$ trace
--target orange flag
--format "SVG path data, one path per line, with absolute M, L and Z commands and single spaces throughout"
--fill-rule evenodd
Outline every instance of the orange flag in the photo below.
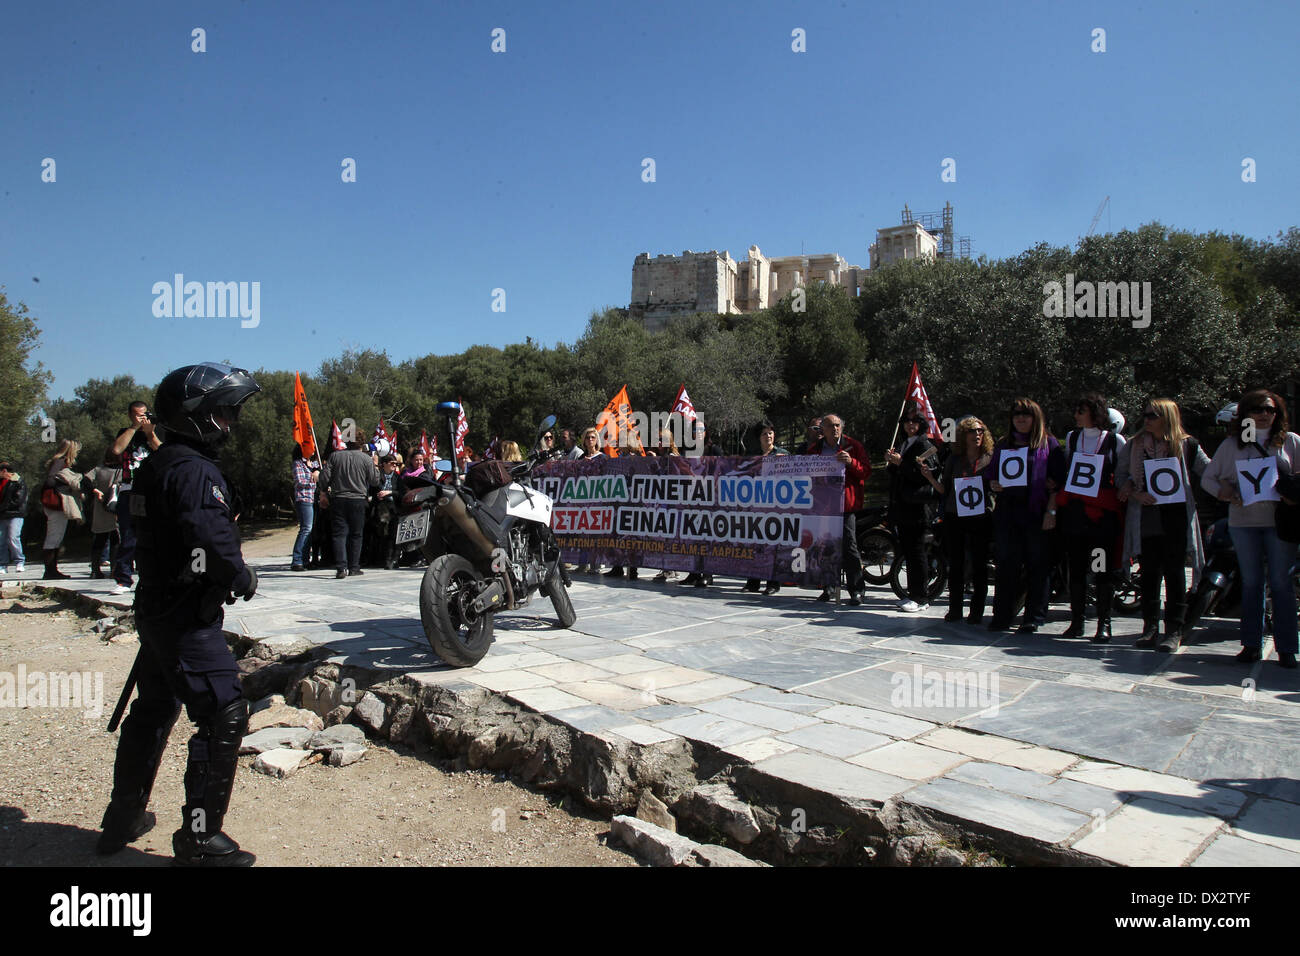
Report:
M 300 378 L 300 373 L 295 373 L 293 431 L 294 440 L 300 445 L 304 458 L 310 458 L 316 455 L 316 449 L 313 425 L 306 396 Z
M 618 457 L 619 452 L 617 447 L 618 439 L 626 434 L 629 448 L 643 456 L 645 452 L 636 425 L 631 419 L 632 411 L 625 384 L 610 401 L 597 419 L 597 426 L 607 443 L 603 449 L 605 456 Z

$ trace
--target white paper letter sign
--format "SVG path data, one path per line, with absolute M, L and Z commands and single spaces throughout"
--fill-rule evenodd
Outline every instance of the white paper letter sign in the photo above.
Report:
M 1280 497 L 1276 489 L 1278 475 L 1276 458 L 1271 455 L 1265 458 L 1235 461 L 1239 488 L 1244 506 L 1263 501 L 1279 501 Z
M 1028 487 L 1027 464 L 1028 448 L 1012 450 L 1004 449 L 1001 454 L 999 465 L 999 483 L 1005 487 Z
M 986 510 L 985 495 L 983 487 L 983 479 L 978 477 L 968 478 L 954 478 L 954 492 L 958 517 L 968 517 L 982 515 Z
M 1076 452 L 1071 460 L 1069 474 L 1065 488 L 1066 492 L 1089 497 L 1096 497 L 1099 493 L 1104 463 L 1104 456 L 1097 454 L 1091 454 Z
M 1168 504 L 1186 502 L 1186 492 L 1182 479 L 1181 463 L 1175 458 L 1148 459 L 1144 463 L 1148 492 L 1157 498 L 1157 504 Z

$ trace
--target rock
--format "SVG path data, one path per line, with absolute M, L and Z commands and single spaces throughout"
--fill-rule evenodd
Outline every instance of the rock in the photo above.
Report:
M 741 844 L 748 844 L 758 837 L 760 828 L 753 810 L 726 784 L 704 784 L 696 787 L 682 798 L 680 812 L 706 824 L 713 825 Z
M 312 753 L 306 750 L 286 749 L 281 748 L 267 751 L 258 755 L 253 764 L 254 769 L 272 776 L 279 778 L 285 777 L 297 770 L 304 762 L 312 757 Z
M 693 851 L 694 858 L 701 866 L 716 867 L 759 867 L 767 865 L 758 861 L 752 860 L 737 852 L 725 847 L 714 845 L 702 845 Z
M 699 844 L 675 833 L 634 817 L 620 815 L 614 817 L 611 824 L 611 836 L 619 841 L 652 864 L 659 866 L 681 866 L 691 861 L 695 850 L 699 848 Z
M 488 733 L 476 738 L 470 744 L 466 756 L 468 767 L 472 769 L 478 769 L 484 767 L 496 749 L 497 732 L 493 730 Z
M 385 721 L 386 711 L 384 702 L 372 693 L 366 692 L 353 710 L 352 717 L 368 728 L 377 733 L 381 732 Z
M 138 642 L 138 635 L 130 626 L 116 625 L 103 632 L 100 636 L 103 641 L 112 643 L 125 644 L 129 644 Z
M 364 731 L 354 725 L 337 725 L 324 730 L 318 731 L 309 735 L 305 743 L 305 749 L 316 750 L 329 750 L 347 743 L 354 743 L 365 746 L 367 741 Z
M 314 732 L 306 728 L 291 728 L 269 727 L 250 734 L 244 737 L 239 754 L 260 753 L 270 750 L 283 748 L 292 749 L 312 749 L 305 745 Z
M 299 681 L 298 688 L 301 707 L 324 717 L 332 710 L 341 704 L 341 689 L 337 683 L 318 677 L 310 677 Z
M 325 721 L 326 727 L 330 727 L 343 724 L 348 720 L 353 711 L 353 707 L 349 705 L 339 705 L 325 715 Z
M 668 807 L 652 793 L 649 789 L 642 791 L 635 814 L 637 818 L 651 823 L 675 833 L 677 832 L 676 820 L 669 811 Z
M 249 733 L 268 728 L 279 727 L 293 728 L 304 727 L 314 731 L 324 730 L 324 724 L 321 718 L 312 712 L 289 706 L 283 702 L 283 697 L 275 695 L 279 702 L 254 712 L 250 718 L 248 726 Z
M 338 745 L 330 749 L 328 753 L 328 765 L 335 767 L 347 766 L 358 761 L 364 757 L 368 749 L 365 745 L 349 741 Z
M 933 849 L 931 860 L 932 865 L 939 866 L 966 866 L 966 855 L 954 848 L 946 846 L 940 846 Z
M 897 840 L 892 846 L 891 851 L 894 865 L 903 866 L 921 865 L 926 855 L 926 841 L 924 837 L 918 836 L 905 836 Z
M 403 703 L 392 718 L 389 730 L 389 739 L 394 742 L 407 742 L 411 731 L 415 713 L 415 709 L 410 703 Z
M 282 705 L 286 703 L 284 695 L 276 693 L 255 700 L 251 705 L 250 712 L 254 714 L 278 705 Z
M 440 734 L 449 729 L 452 723 L 451 717 L 443 714 L 430 713 L 424 710 L 419 710 L 419 715 L 423 722 L 429 739 L 437 739 Z

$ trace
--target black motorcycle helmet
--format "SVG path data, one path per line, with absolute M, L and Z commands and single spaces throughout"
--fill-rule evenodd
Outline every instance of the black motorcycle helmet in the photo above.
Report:
M 218 363 L 207 362 L 180 368 L 168 374 L 158 386 L 154 408 L 158 421 L 170 435 L 187 438 L 205 445 L 218 446 L 228 437 L 230 425 L 237 421 L 241 404 L 262 389 L 247 371 Z

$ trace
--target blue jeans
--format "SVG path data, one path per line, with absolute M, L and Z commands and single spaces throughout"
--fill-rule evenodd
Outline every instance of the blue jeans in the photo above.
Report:
M 310 538 L 313 529 L 314 519 L 314 512 L 313 503 L 309 501 L 303 502 L 295 502 L 295 509 L 300 525 L 300 529 L 296 539 L 292 555 L 292 565 L 304 565 L 304 550 Z
M 24 521 L 24 517 L 12 517 L 10 518 L 0 518 L 0 566 L 8 567 L 12 558 L 15 565 L 24 565 L 24 554 L 21 539 L 21 533 Z
M 1242 573 L 1241 642 L 1244 647 L 1259 648 L 1262 643 L 1265 603 L 1265 560 L 1268 566 L 1268 584 L 1273 600 L 1273 635 L 1277 652 L 1298 652 L 1297 623 L 1297 599 L 1290 575 L 1291 568 L 1296 559 L 1298 545 L 1282 541 L 1278 536 L 1274 527 L 1230 527 L 1229 531 Z

